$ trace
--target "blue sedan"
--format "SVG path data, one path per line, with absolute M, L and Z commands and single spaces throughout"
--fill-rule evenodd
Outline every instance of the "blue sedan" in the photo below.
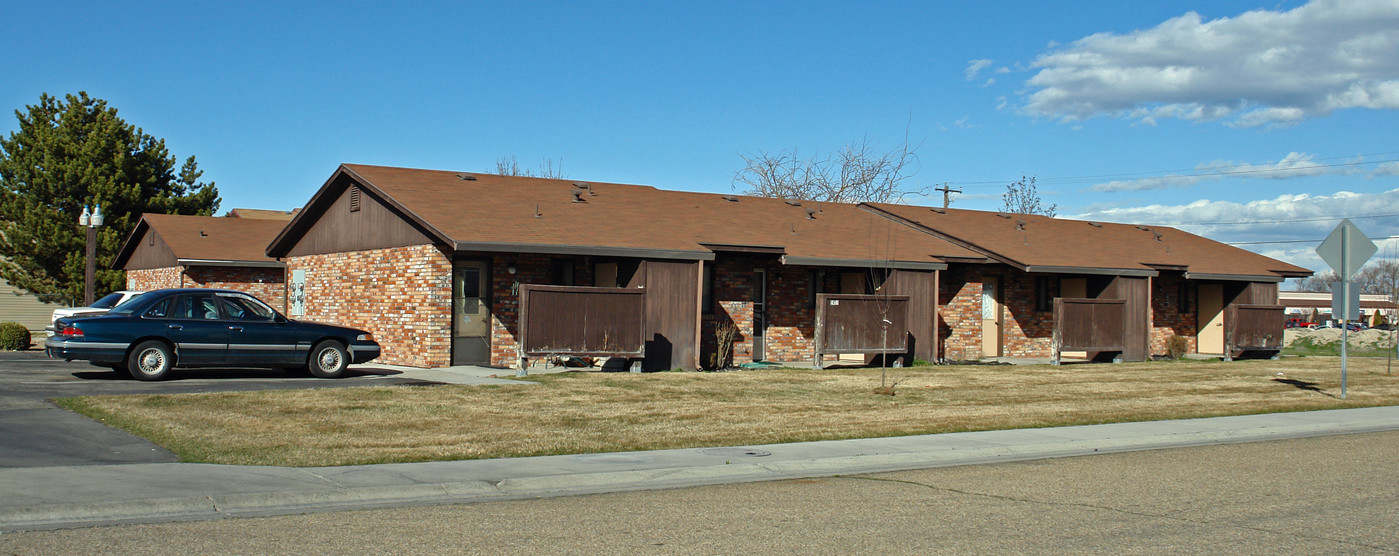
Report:
M 334 378 L 341 376 L 349 363 L 364 363 L 380 356 L 380 347 L 369 332 L 352 328 L 290 320 L 253 296 L 239 291 L 208 289 L 166 289 L 143 293 L 101 316 L 63 318 L 56 321 L 56 333 L 44 342 L 49 357 L 71 360 L 82 360 L 128 373 L 140 380 L 163 380 L 174 367 L 267 367 L 309 370 L 315 377 Z

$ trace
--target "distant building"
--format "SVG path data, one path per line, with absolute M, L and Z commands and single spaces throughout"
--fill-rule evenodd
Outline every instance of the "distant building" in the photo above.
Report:
M 1312 310 L 1316 310 L 1322 320 L 1331 320 L 1332 292 L 1298 292 L 1284 291 L 1279 293 L 1279 304 L 1286 307 L 1285 312 L 1290 317 L 1304 317 Z M 1375 294 L 1360 294 L 1360 311 L 1363 317 L 1371 317 L 1378 310 L 1391 323 L 1396 322 L 1396 305 L 1387 295 Z

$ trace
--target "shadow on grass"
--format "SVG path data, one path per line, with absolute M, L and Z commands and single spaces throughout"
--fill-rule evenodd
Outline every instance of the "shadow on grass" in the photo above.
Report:
M 1318 383 L 1294 379 L 1274 378 L 1273 381 L 1279 383 L 1291 385 L 1299 389 L 1311 391 L 1330 397 L 1334 398 L 1337 397 L 1319 388 Z

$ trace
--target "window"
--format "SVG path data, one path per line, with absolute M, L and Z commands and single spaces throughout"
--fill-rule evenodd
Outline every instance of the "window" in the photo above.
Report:
M 1035 297 L 1036 303 L 1035 307 L 1037 311 L 1052 311 L 1054 298 L 1050 290 L 1050 277 L 1046 276 L 1037 276 L 1035 283 Z
M 574 262 L 570 259 L 556 259 L 551 261 L 551 281 L 552 285 L 569 286 L 574 286 Z
M 144 315 L 147 318 L 165 318 L 168 314 L 171 303 L 170 297 L 157 302 L 148 309 Z
M 272 321 L 275 313 L 267 306 L 254 300 L 250 297 L 226 295 L 221 295 L 219 298 L 222 303 L 223 310 L 227 318 L 234 320 L 257 321 Z

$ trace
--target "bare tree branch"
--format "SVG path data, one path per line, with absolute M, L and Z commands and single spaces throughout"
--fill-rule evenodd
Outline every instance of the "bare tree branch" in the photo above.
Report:
M 537 177 L 553 179 L 565 179 L 566 176 L 563 171 L 562 158 L 556 166 L 552 158 L 542 158 L 537 171 L 521 166 L 514 155 L 505 155 L 496 160 L 496 173 L 500 175 L 528 177 Z
M 746 194 L 755 196 L 833 202 L 854 203 L 863 201 L 897 203 L 912 195 L 927 195 L 929 190 L 910 187 L 907 181 L 915 175 L 918 161 L 917 150 L 922 144 L 910 146 L 906 133 L 905 139 L 899 146 L 883 153 L 866 137 L 848 144 L 833 154 L 823 157 L 818 155 L 808 159 L 800 158 L 795 151 L 774 153 L 758 151 L 751 155 L 740 154 L 745 166 L 735 174 L 732 185 L 736 190 L 742 185 Z
M 1003 212 L 1017 214 L 1037 214 L 1052 217 L 1056 216 L 1057 204 L 1043 205 L 1036 186 L 1036 176 L 1027 177 L 1023 176 L 1021 180 L 1008 184 L 1006 192 L 1003 196 Z

